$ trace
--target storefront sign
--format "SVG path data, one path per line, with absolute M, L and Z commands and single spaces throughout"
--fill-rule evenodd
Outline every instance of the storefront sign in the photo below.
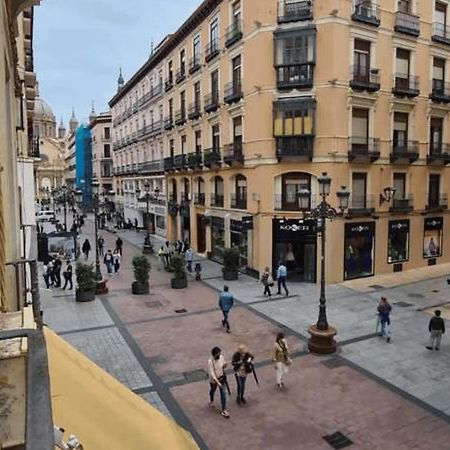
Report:
M 297 235 L 310 235 L 316 233 L 316 221 L 309 219 L 304 220 L 302 219 L 295 220 L 289 219 L 274 219 L 273 221 L 274 235 L 279 239 L 295 239 Z
M 423 258 L 433 258 L 437 257 L 442 256 L 442 240 L 443 218 L 439 217 L 440 218 L 424 218 L 424 228 L 423 251 Z
M 409 220 L 399 220 L 395 221 L 389 221 L 388 248 L 388 263 L 393 263 L 407 261 L 409 258 L 409 231 L 410 225 Z
M 360 278 L 373 275 L 374 250 L 375 226 L 375 222 L 366 222 L 364 223 L 347 223 L 345 226 L 345 241 L 344 264 L 344 279 Z

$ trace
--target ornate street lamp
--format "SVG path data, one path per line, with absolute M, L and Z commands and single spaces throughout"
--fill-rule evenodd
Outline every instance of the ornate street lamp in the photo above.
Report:
M 308 211 L 310 207 L 310 191 L 306 188 L 300 189 L 298 196 L 299 205 L 305 216 L 316 220 L 321 234 L 321 270 L 320 291 L 319 314 L 317 323 L 310 326 L 308 330 L 311 336 L 308 342 L 308 347 L 311 352 L 322 354 L 326 354 L 335 353 L 337 346 L 334 337 L 337 333 L 336 329 L 328 324 L 326 310 L 325 275 L 325 253 L 326 219 L 332 220 L 337 217 L 342 216 L 348 207 L 350 194 L 346 187 L 342 186 L 341 190 L 336 193 L 339 201 L 339 212 L 325 201 L 330 193 L 331 179 L 325 172 L 318 178 L 319 190 L 319 194 L 322 200 L 318 206 L 312 210 Z
M 145 180 L 144 184 L 145 194 L 143 197 L 140 197 L 141 192 L 139 188 L 136 188 L 136 193 L 138 202 L 141 201 L 146 201 L 146 214 L 144 222 L 144 226 L 146 231 L 143 248 L 143 254 L 153 254 L 153 247 L 151 243 L 149 228 L 149 221 L 148 223 L 149 215 L 149 205 L 151 197 L 150 196 L 150 184 L 148 180 Z
M 99 253 L 98 240 L 98 215 L 100 203 L 100 197 L 99 193 L 100 187 L 98 180 L 93 180 L 91 184 L 93 197 L 94 207 L 94 213 L 95 235 L 95 243 L 96 259 L 95 266 L 96 288 L 96 295 L 102 295 L 108 293 L 108 289 L 106 286 L 106 280 L 103 280 L 103 278 L 100 267 Z

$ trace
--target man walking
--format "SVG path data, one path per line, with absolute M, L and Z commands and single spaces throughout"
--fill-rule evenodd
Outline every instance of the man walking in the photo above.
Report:
M 217 387 L 219 387 L 221 404 L 221 415 L 225 418 L 230 418 L 229 414 L 226 409 L 226 390 L 228 385 L 224 370 L 227 365 L 225 361 L 224 357 L 221 353 L 221 349 L 217 347 L 214 347 L 211 352 L 212 356 L 208 361 L 208 369 L 210 388 L 209 394 L 210 396 L 210 406 L 214 407 L 214 397 Z
M 230 325 L 228 320 L 228 316 L 230 311 L 234 304 L 234 299 L 232 295 L 229 291 L 228 285 L 225 285 L 223 289 L 219 296 L 219 306 L 223 314 L 222 326 L 226 328 L 227 333 L 230 333 Z
M 246 404 L 246 400 L 244 396 L 246 380 L 247 375 L 252 373 L 253 369 L 252 362 L 254 358 L 252 354 L 248 352 L 246 346 L 241 344 L 238 348 L 238 352 L 235 352 L 232 358 L 232 365 L 234 370 L 237 386 L 237 405 Z
M 192 253 L 192 249 L 188 248 L 185 253 L 185 257 L 186 265 L 188 272 L 192 273 L 193 251 Z
M 116 248 L 117 252 L 121 253 L 120 254 L 121 257 L 122 255 L 122 250 L 123 242 L 121 238 L 119 236 L 118 239 L 116 241 Z
M 441 310 L 435 310 L 435 315 L 430 320 L 429 324 L 430 340 L 429 345 L 425 347 L 430 350 L 436 350 L 436 351 L 440 350 L 440 347 L 442 336 L 445 332 L 445 323 L 441 316 Z
M 386 297 L 381 297 L 381 299 L 378 308 L 378 312 L 380 316 L 381 328 L 381 336 L 386 338 L 388 344 L 391 340 L 389 328 L 390 324 L 390 315 L 392 308 L 388 301 Z
M 280 262 L 277 271 L 278 293 L 276 294 L 281 295 L 281 287 L 283 287 L 285 291 L 286 297 L 289 296 L 289 293 L 286 285 L 287 269 L 284 263 L 285 262 Z
M 101 235 L 98 239 L 98 244 L 99 256 L 103 256 L 104 254 L 104 239 Z

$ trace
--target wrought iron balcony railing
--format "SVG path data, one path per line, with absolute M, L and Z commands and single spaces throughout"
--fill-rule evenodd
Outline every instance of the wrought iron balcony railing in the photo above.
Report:
M 355 90 L 374 92 L 380 90 L 380 75 L 378 69 L 371 69 L 367 66 L 355 65 L 351 67 L 351 74 L 350 87 Z
M 275 67 L 276 74 L 277 89 L 309 88 L 313 86 L 314 67 L 314 63 L 307 63 L 305 64 L 293 64 L 279 65 Z
M 379 144 L 379 140 L 377 139 L 366 137 L 354 136 L 349 139 L 349 144 L 348 157 L 350 162 L 361 163 L 367 162 L 367 163 L 376 161 L 380 157 Z
M 279 0 L 278 5 L 278 23 L 300 21 L 312 19 L 313 15 L 312 0 Z
M 371 25 L 375 26 L 379 26 L 380 24 L 379 7 L 370 0 L 353 0 L 352 5 L 352 20 L 365 23 Z
M 225 34 L 225 47 L 228 47 L 227 48 L 231 46 L 242 38 L 243 34 L 242 29 L 242 21 L 240 20 L 233 20 L 233 22 L 227 28 Z
M 395 25 L 394 27 L 395 31 L 417 37 L 420 33 L 420 21 L 418 16 L 405 12 L 397 11 L 395 18 Z

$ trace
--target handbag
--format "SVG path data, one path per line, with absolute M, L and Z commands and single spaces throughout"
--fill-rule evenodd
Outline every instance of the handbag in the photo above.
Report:
M 274 281 L 272 275 L 269 275 L 267 281 L 269 285 L 269 286 L 273 286 L 274 285 Z

